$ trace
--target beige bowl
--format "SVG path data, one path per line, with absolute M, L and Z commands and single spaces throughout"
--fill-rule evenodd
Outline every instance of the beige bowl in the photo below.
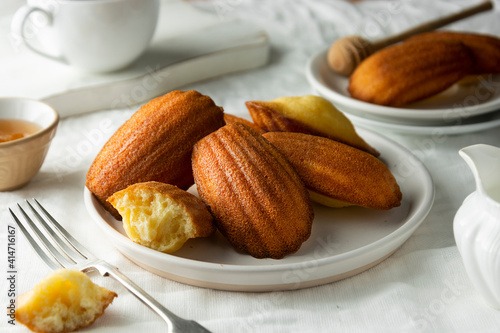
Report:
M 20 119 L 30 121 L 40 126 L 41 130 L 23 138 L 11 141 L 0 143 L 0 191 L 6 191 L 18 188 L 26 184 L 39 170 L 44 160 L 50 145 L 52 138 L 54 137 L 59 119 L 57 112 L 50 106 L 42 102 L 35 100 L 20 98 L 0 98 L 0 119 Z

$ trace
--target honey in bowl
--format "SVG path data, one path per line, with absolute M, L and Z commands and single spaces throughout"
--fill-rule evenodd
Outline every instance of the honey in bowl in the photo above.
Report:
M 15 140 L 20 139 L 35 133 L 43 128 L 38 125 L 29 121 L 18 119 L 0 119 L 0 143 L 2 143 Z

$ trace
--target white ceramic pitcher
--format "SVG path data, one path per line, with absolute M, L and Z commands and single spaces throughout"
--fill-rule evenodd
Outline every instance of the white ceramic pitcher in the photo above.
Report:
M 471 169 L 476 183 L 476 191 L 467 197 L 455 215 L 454 224 L 454 234 L 458 249 L 462 257 L 468 275 L 472 283 L 487 303 L 496 309 L 500 309 L 500 148 L 483 144 L 479 144 L 464 148 L 458 152 Z

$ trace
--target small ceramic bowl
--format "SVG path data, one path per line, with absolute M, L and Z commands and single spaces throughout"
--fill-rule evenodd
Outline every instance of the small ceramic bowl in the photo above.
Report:
M 44 160 L 50 145 L 51 141 L 55 134 L 59 120 L 59 116 L 53 108 L 46 104 L 36 100 L 21 98 L 0 98 L 0 119 L 19 119 L 29 121 L 39 126 L 41 129 L 34 133 L 19 139 L 0 143 L 0 191 L 6 191 L 18 188 L 29 182 L 31 178 L 37 174 Z

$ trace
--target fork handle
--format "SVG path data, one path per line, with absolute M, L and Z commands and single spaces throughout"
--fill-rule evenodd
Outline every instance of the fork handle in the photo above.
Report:
M 106 272 L 102 275 L 112 277 L 120 283 L 137 298 L 154 311 L 168 324 L 168 332 L 188 332 L 194 327 L 192 326 L 197 324 L 199 331 L 210 332 L 194 321 L 184 319 L 176 315 L 166 308 L 121 272 L 115 267 L 109 264 L 103 263 L 102 264 L 106 269 L 100 272 Z

